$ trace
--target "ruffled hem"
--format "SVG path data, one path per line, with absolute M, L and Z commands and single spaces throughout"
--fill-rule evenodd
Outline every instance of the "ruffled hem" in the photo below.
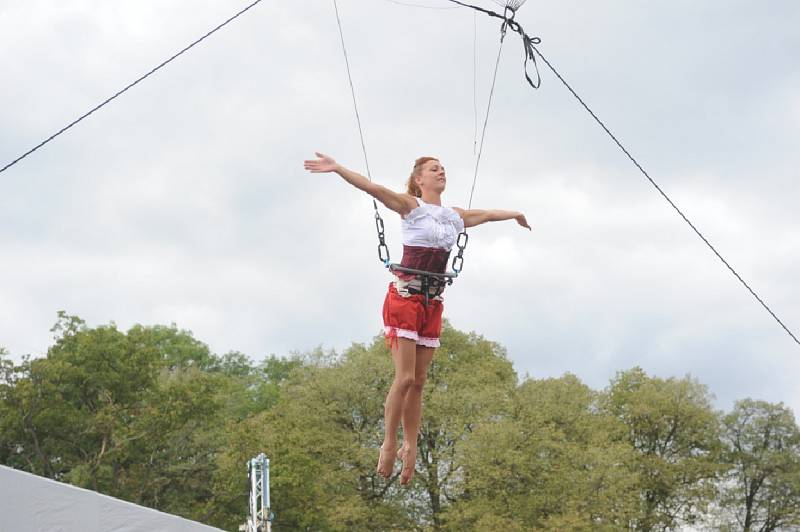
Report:
M 440 342 L 439 338 L 435 338 L 419 337 L 416 344 L 423 346 L 423 347 L 436 348 L 440 347 Z
M 386 337 L 398 337 L 410 339 L 416 341 L 420 338 L 416 331 L 407 330 L 389 326 L 384 326 Z
M 391 348 L 397 342 L 397 338 L 404 338 L 414 340 L 416 344 L 424 347 L 435 348 L 441 347 L 439 338 L 420 337 L 416 331 L 407 330 L 389 326 L 385 326 L 384 329 L 385 337 L 387 345 Z

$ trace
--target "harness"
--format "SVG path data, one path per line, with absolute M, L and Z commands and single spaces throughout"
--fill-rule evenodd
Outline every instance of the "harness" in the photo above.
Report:
M 441 296 L 446 286 L 451 285 L 458 274 L 449 272 L 441 273 L 428 272 L 404 267 L 397 264 L 389 264 L 390 271 L 397 273 L 409 274 L 413 276 L 410 280 L 406 281 L 404 288 L 409 294 L 416 295 L 424 295 L 424 303 L 426 307 L 429 303 L 429 299 Z
M 403 257 L 400 264 L 389 264 L 387 268 L 398 276 L 397 286 L 412 295 L 423 295 L 425 306 L 429 304 L 429 299 L 440 297 L 446 287 L 452 284 L 458 273 L 445 271 L 449 257 L 450 251 L 443 249 L 404 245 L 403 250 Z

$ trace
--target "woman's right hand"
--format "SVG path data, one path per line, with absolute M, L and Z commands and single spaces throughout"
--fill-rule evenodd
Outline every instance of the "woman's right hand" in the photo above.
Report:
M 331 157 L 315 151 L 316 156 L 320 159 L 312 160 L 308 160 L 304 161 L 304 168 L 313 173 L 323 173 L 337 171 L 338 165 L 335 160 Z

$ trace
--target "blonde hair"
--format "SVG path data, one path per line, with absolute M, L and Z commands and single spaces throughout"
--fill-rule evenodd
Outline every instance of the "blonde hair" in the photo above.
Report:
M 430 160 L 438 161 L 438 159 L 434 157 L 425 156 L 416 159 L 412 172 L 407 183 L 407 194 L 417 197 L 422 197 L 422 192 L 419 186 L 416 182 L 415 178 L 420 175 L 423 165 Z

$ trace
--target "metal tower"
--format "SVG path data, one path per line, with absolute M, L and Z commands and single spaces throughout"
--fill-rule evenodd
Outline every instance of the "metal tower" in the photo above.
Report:
M 270 511 L 269 468 L 269 460 L 263 452 L 256 457 L 252 459 L 248 462 L 250 489 L 249 514 L 246 529 L 247 532 L 271 532 L 271 522 L 274 516 Z

